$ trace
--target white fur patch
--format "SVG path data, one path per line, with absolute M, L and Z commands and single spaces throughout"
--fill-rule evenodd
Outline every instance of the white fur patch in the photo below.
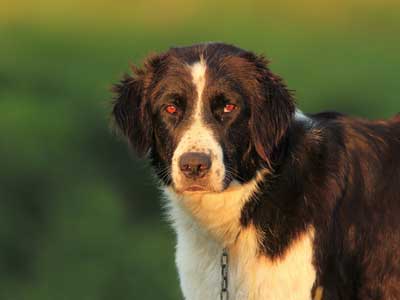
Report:
M 167 199 L 167 205 L 170 217 L 177 235 L 176 262 L 180 278 L 181 289 L 185 298 L 189 300 L 204 299 L 219 299 L 221 287 L 221 272 L 220 259 L 223 247 L 227 247 L 229 252 L 229 289 L 230 299 L 236 299 L 307 300 L 311 299 L 311 289 L 315 279 L 315 270 L 312 263 L 313 252 L 312 248 L 314 232 L 312 228 L 299 237 L 290 247 L 284 257 L 276 261 L 272 261 L 259 253 L 259 233 L 254 226 L 250 225 L 244 229 L 240 224 L 240 216 L 243 206 L 257 191 L 259 182 L 263 177 L 263 172 L 259 172 L 255 179 L 245 184 L 234 182 L 225 190 L 219 193 L 189 193 L 181 195 L 176 194 L 172 188 L 165 188 L 164 193 Z
M 296 108 L 295 115 L 295 119 L 302 122 L 303 123 L 310 124 L 308 125 L 313 126 L 313 120 L 302 112 L 301 110 L 297 109 Z
M 310 228 L 295 241 L 292 244 L 284 256 L 276 261 L 272 261 L 268 258 L 264 256 L 253 261 L 254 265 L 254 288 L 252 288 L 248 299 L 294 300 L 310 300 L 312 297 L 311 291 L 316 278 L 316 271 L 313 262 L 313 252 L 314 228 Z
M 297 109 L 296 108 L 295 115 L 295 119 L 303 121 L 307 121 L 311 119 L 305 115 L 301 110 Z
M 223 188 L 223 182 L 225 175 L 225 169 L 223 161 L 223 152 L 221 147 L 216 140 L 211 129 L 207 127 L 203 120 L 204 102 L 202 97 L 206 82 L 206 62 L 202 59 L 193 65 L 189 66 L 191 72 L 193 84 L 195 85 L 197 93 L 197 98 L 194 105 L 194 109 L 190 118 L 191 124 L 181 138 L 173 155 L 172 162 L 172 177 L 176 190 L 181 190 L 184 188 L 185 178 L 179 168 L 179 160 L 182 154 L 189 152 L 201 152 L 210 155 L 212 163 L 209 171 L 208 178 L 209 185 L 208 188 L 211 191 L 221 191 Z

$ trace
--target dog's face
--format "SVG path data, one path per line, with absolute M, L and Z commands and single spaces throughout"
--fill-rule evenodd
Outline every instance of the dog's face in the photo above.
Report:
M 117 96 L 114 106 L 113 114 L 118 126 L 139 154 L 149 156 L 160 179 L 166 185 L 171 185 L 177 193 L 221 192 L 234 180 L 241 182 L 249 181 L 261 167 L 271 167 L 274 154 L 290 124 L 294 111 L 294 104 L 290 94 L 279 78 L 270 72 L 264 59 L 251 53 L 229 45 L 214 43 L 181 48 L 173 48 L 164 54 L 148 57 L 142 69 L 135 68 L 133 77 L 127 75 L 115 89 Z

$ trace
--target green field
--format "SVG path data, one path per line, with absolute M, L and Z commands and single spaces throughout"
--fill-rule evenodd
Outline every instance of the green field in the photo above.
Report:
M 39 2 L 1 2 L 0 24 L 0 300 L 181 299 L 174 263 L 174 236 L 163 216 L 158 194 L 146 164 L 135 159 L 123 142 L 112 133 L 109 126 L 111 97 L 110 88 L 129 67 L 129 63 L 138 64 L 150 52 L 166 50 L 169 46 L 184 45 L 205 41 L 223 41 L 266 54 L 272 61 L 271 68 L 285 78 L 290 88 L 294 90 L 299 107 L 306 112 L 335 110 L 371 118 L 389 117 L 400 111 L 400 100 L 398 96 L 400 65 L 400 5 L 395 1 L 342 1 L 330 2 L 307 1 L 303 3 L 286 1 L 273 5 L 258 1 L 221 1 L 216 4 L 211 1 L 139 1 L 61 2 L 56 4 L 47 0 Z

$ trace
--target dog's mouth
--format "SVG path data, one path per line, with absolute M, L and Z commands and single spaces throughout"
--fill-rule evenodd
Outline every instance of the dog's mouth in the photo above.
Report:
M 172 186 L 175 191 L 179 194 L 186 194 L 207 193 L 217 193 L 222 192 L 229 187 L 230 184 L 233 178 L 227 177 L 223 180 L 222 184 L 216 186 L 216 187 L 212 185 L 207 182 L 189 182 L 178 188 L 177 186 L 173 184 Z
M 208 190 L 203 186 L 197 185 L 196 185 L 192 185 L 188 187 L 182 192 L 204 192 Z
M 177 193 L 182 194 L 192 194 L 199 193 L 216 192 L 214 189 L 208 186 L 197 184 L 193 184 L 178 188 L 174 187 L 174 189 Z

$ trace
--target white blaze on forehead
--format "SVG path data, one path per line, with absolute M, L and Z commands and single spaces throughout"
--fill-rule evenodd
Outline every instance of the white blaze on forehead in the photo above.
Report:
M 183 188 L 185 177 L 179 169 L 179 160 L 182 154 L 189 152 L 200 152 L 210 155 L 212 163 L 208 176 L 209 186 L 212 190 L 221 190 L 223 187 L 223 180 L 225 176 L 225 168 L 223 164 L 223 157 L 222 148 L 216 140 L 211 129 L 204 123 L 204 103 L 203 94 L 206 84 L 206 72 L 207 68 L 205 60 L 201 57 L 200 61 L 188 66 L 192 77 L 192 81 L 196 91 L 196 97 L 193 104 L 193 109 L 188 119 L 189 120 L 189 124 L 186 130 L 183 134 L 174 153 L 172 163 L 172 177 L 176 188 L 178 189 Z
M 191 73 L 193 82 L 197 89 L 199 99 L 200 98 L 205 85 L 205 81 L 206 65 L 203 59 L 201 59 L 201 60 L 190 67 L 191 69 Z
M 206 75 L 206 64 L 202 57 L 201 60 L 190 67 L 191 70 L 192 80 L 196 88 L 197 95 L 196 104 L 194 107 L 194 122 L 198 122 L 201 123 L 201 117 L 203 103 L 202 99 L 202 95 L 205 87 Z

